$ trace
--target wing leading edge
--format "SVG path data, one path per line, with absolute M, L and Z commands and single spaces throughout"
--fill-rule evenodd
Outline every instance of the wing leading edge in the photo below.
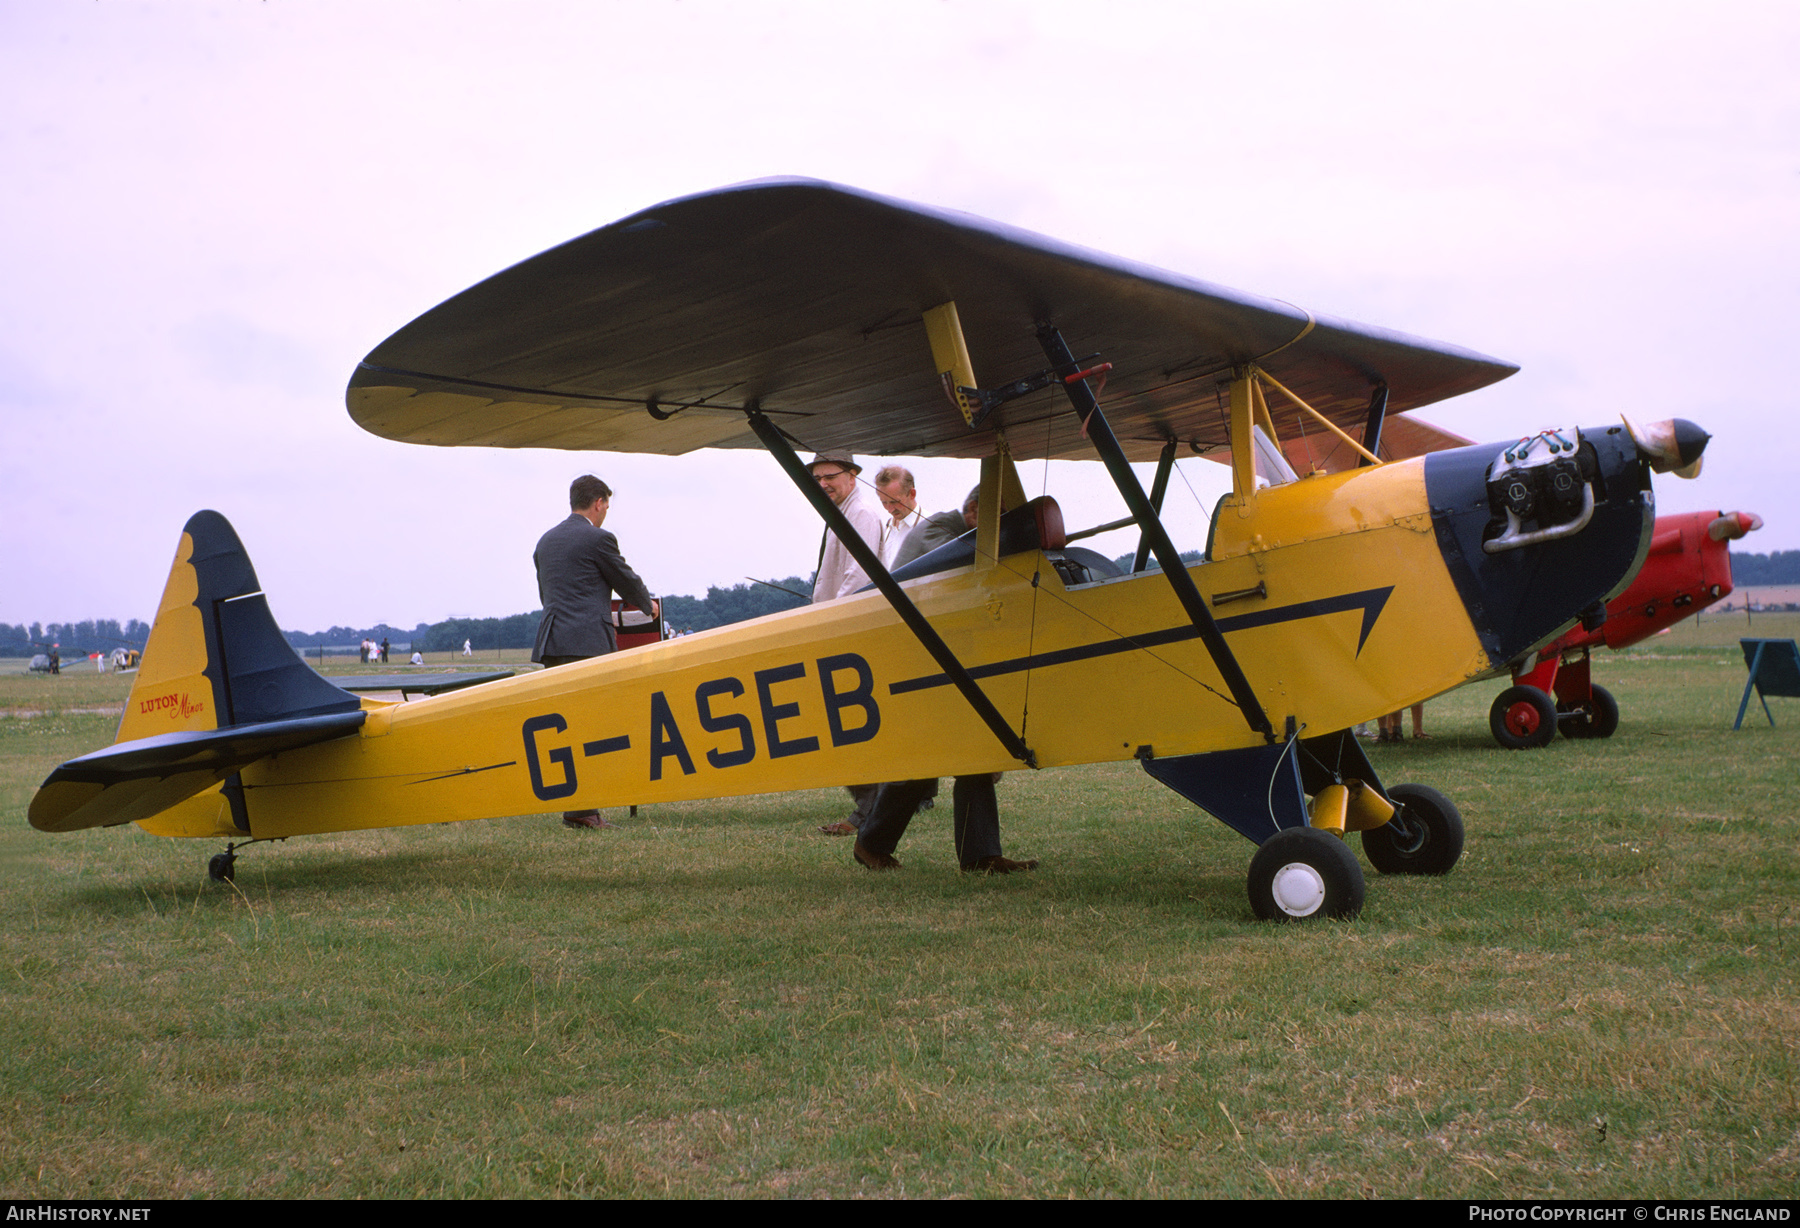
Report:
M 1033 328 L 1053 320 L 1075 349 L 1114 364 L 1105 391 L 1107 413 L 1131 459 L 1150 459 L 1171 436 L 1203 453 L 1227 444 L 1219 384 L 1236 364 L 1256 362 L 1346 430 L 1361 427 L 1373 385 L 1389 385 L 1391 414 L 1473 390 L 1510 375 L 1517 367 L 1466 350 L 1333 319 L 967 215 L 920 206 L 818 181 L 772 179 L 669 201 L 526 260 L 435 307 L 376 347 L 355 371 L 346 394 L 352 418 L 375 435 L 415 443 L 682 453 L 701 447 L 757 447 L 742 409 L 755 403 L 806 446 L 878 454 L 975 457 L 990 453 L 999 426 L 1020 456 L 1091 457 L 1077 421 L 1054 391 L 1006 403 L 982 429 L 970 430 L 938 386 L 921 316 L 929 307 L 955 300 L 983 384 L 996 386 L 1044 367 Z

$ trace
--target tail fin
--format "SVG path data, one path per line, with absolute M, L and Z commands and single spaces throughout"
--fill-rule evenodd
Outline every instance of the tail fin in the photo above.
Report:
M 29 818 L 41 830 L 65 831 L 145 819 L 225 780 L 242 766 L 269 753 L 349 734 L 362 723 L 361 701 L 317 674 L 298 657 L 277 628 L 246 552 L 228 521 L 215 511 L 195 513 L 184 528 L 153 628 L 113 747 L 66 763 L 54 771 L 31 801 Z
M 116 741 L 123 742 L 164 733 L 204 730 L 357 709 L 359 702 L 303 663 L 278 630 L 245 549 L 229 522 L 216 511 L 200 511 L 187 521 Z

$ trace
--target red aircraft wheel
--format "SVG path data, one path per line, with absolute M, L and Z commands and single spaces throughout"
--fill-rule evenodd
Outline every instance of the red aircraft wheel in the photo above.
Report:
M 1549 695 L 1537 688 L 1528 686 L 1514 686 L 1504 691 L 1498 696 L 1490 710 L 1490 729 L 1495 740 L 1503 747 L 1514 750 L 1543 748 L 1553 740 L 1557 731 L 1557 715 L 1555 706 Z

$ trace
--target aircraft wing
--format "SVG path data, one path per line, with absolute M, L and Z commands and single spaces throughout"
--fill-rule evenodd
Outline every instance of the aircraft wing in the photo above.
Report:
M 1008 402 L 979 430 L 970 430 L 937 380 L 921 314 L 954 300 L 982 386 L 996 388 L 1047 366 L 1033 332 L 1038 322 L 1055 322 L 1078 357 L 1094 352 L 1113 365 L 1102 396 L 1112 426 L 1131 459 L 1152 459 L 1171 436 L 1202 452 L 1227 444 L 1222 382 L 1235 364 L 1254 361 L 1350 433 L 1360 435 L 1374 384 L 1389 384 L 1391 414 L 1483 387 L 1517 368 L 1467 350 L 1331 318 L 981 219 L 811 180 L 767 180 L 681 198 L 636 214 L 513 266 L 432 309 L 376 347 L 353 374 L 346 397 L 353 420 L 376 435 L 414 443 L 680 453 L 704 447 L 758 447 L 742 408 L 755 402 L 805 448 L 843 448 L 866 454 L 975 457 L 989 454 L 999 425 L 1017 456 L 1086 458 L 1093 455 L 1062 395 L 1052 390 Z

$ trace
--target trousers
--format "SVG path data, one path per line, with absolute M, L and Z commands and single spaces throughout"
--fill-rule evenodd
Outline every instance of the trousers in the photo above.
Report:
M 971 868 L 984 858 L 1002 856 L 996 792 L 992 774 L 955 777 L 953 793 L 953 836 L 960 866 Z M 883 783 L 876 798 L 870 819 L 862 828 L 859 841 L 867 850 L 892 855 L 922 801 L 935 792 L 936 779 Z

